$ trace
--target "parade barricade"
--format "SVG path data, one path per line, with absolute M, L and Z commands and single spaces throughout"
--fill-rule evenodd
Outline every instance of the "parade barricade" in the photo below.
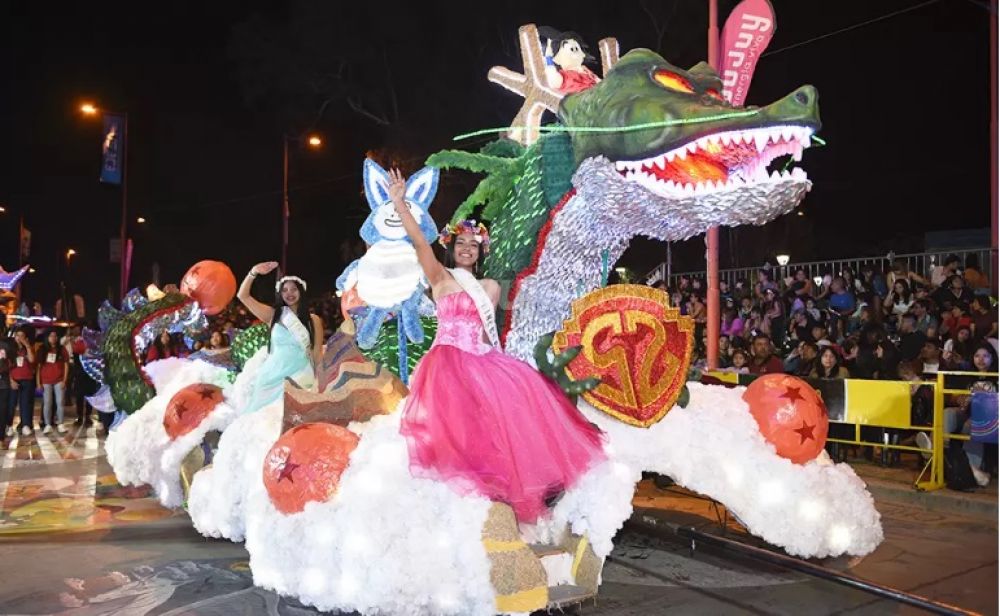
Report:
M 944 456 L 946 442 L 951 440 L 997 442 L 997 394 L 993 392 L 969 392 L 972 380 L 998 379 L 998 373 L 946 371 L 937 373 L 934 380 L 912 382 L 854 379 L 828 379 L 804 378 L 823 398 L 831 425 L 827 442 L 847 446 L 869 446 L 891 451 L 908 451 L 923 454 L 927 461 L 914 483 L 917 490 L 935 490 L 945 487 Z M 945 431 L 945 399 L 946 395 L 973 395 L 970 407 L 971 435 Z M 913 386 L 927 386 L 933 390 L 933 412 L 931 425 L 912 425 Z M 722 371 L 704 372 L 703 382 L 734 386 L 746 386 L 760 376 Z M 922 431 L 930 435 L 931 449 L 925 449 L 916 445 L 900 444 L 891 438 L 891 431 Z

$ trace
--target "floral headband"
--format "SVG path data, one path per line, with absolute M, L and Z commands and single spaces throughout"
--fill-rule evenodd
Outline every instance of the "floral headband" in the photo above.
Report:
M 275 288 L 276 292 L 280 292 L 283 284 L 288 281 L 293 281 L 297 283 L 302 286 L 303 290 L 307 290 L 308 288 L 307 284 L 301 277 L 295 276 L 286 275 L 278 279 L 276 283 Z
M 488 229 L 482 224 L 473 219 L 468 219 L 456 223 L 445 225 L 441 231 L 438 240 L 439 244 L 445 247 L 453 241 L 456 236 L 466 233 L 470 233 L 474 235 L 476 240 L 482 247 L 484 253 L 489 251 L 490 239 Z

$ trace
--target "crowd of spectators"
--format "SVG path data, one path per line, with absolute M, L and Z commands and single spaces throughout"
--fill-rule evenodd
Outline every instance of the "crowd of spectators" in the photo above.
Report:
M 776 278 L 768 268 L 758 272 L 756 281 L 739 280 L 732 287 L 720 280 L 720 306 L 719 369 L 746 374 L 784 373 L 811 379 L 875 379 L 911 382 L 911 426 L 930 426 L 933 418 L 933 392 L 924 382 L 940 371 L 960 371 L 982 374 L 963 377 L 971 380 L 970 391 L 997 391 L 997 378 L 989 374 L 998 372 L 998 309 L 990 294 L 990 282 L 972 255 L 963 262 L 953 254 L 924 274 L 910 270 L 905 260 L 897 259 L 884 271 L 873 263 L 856 272 L 848 268 L 812 278 L 802 269 L 794 269 L 788 277 Z M 654 285 L 670 293 L 671 303 L 696 322 L 695 366 L 706 368 L 706 285 L 702 279 L 679 277 L 673 289 L 661 280 Z M 985 487 L 996 472 L 996 450 L 977 442 L 950 441 L 950 448 L 965 452 L 974 482 Z M 970 395 L 947 395 L 945 399 L 945 431 L 970 433 Z M 898 445 L 903 438 L 926 450 L 931 448 L 930 436 L 924 432 L 885 429 L 881 437 Z M 900 454 L 885 447 L 880 453 L 891 465 Z M 866 456 L 874 455 L 875 447 L 863 447 Z
M 780 372 L 806 377 L 828 378 L 899 379 L 901 368 L 923 376 L 941 370 L 964 370 L 997 369 L 997 309 L 989 295 L 989 282 L 972 254 L 964 263 L 953 254 L 925 275 L 910 271 L 905 260 L 897 258 L 886 271 L 872 263 L 857 273 L 847 268 L 812 279 L 804 269 L 795 269 L 785 278 L 773 276 L 771 269 L 762 269 L 755 280 L 740 280 L 731 286 L 720 280 L 721 328 L 719 342 L 720 369 L 753 374 Z M 696 365 L 705 366 L 706 285 L 702 279 L 680 277 L 671 289 L 663 280 L 654 285 L 669 292 L 672 304 L 696 322 Z

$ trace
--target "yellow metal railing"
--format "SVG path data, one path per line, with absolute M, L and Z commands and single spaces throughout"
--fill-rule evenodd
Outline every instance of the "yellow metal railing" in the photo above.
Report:
M 915 487 L 920 490 L 936 490 L 945 487 L 944 464 L 944 448 L 946 440 L 969 440 L 969 435 L 954 433 L 946 433 L 944 425 L 944 399 L 946 394 L 969 395 L 969 389 L 950 389 L 945 387 L 945 376 L 968 376 L 997 378 L 1000 374 L 996 373 L 970 372 L 938 372 L 934 393 L 934 413 L 931 439 L 933 448 L 930 459 L 915 482 Z M 930 475 L 928 481 L 920 481 L 928 470 L 928 466 L 930 470 Z

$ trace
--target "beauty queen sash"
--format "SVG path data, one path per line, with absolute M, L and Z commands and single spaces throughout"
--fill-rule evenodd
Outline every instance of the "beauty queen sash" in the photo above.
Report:
M 282 314 L 278 322 L 288 330 L 311 358 L 312 356 L 309 332 L 305 325 L 299 320 L 294 312 L 286 306 L 282 308 Z
M 471 273 L 457 268 L 448 270 L 462 289 L 472 298 L 477 309 L 486 334 L 492 347 L 496 349 L 501 350 L 497 328 L 493 303 L 477 279 Z

